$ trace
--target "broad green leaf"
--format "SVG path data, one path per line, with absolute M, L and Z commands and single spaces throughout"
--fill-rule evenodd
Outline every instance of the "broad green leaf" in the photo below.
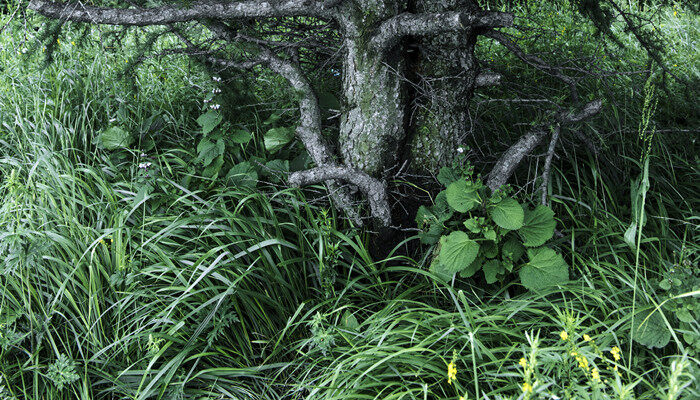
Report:
M 460 277 L 464 278 L 468 278 L 473 276 L 482 266 L 485 260 L 484 254 L 479 254 L 475 260 L 466 268 L 459 273 Z
M 252 138 L 252 133 L 249 132 L 245 130 L 239 129 L 237 129 L 233 131 L 229 137 L 231 141 L 237 144 L 245 144 L 249 142 Z
M 224 159 L 223 155 L 219 155 L 206 167 L 202 173 L 204 177 L 212 178 L 216 178 L 221 170 L 224 163 Z
M 241 163 L 234 165 L 229 171 L 226 176 L 226 180 L 230 183 L 238 187 L 246 187 L 251 188 L 256 186 L 258 178 L 258 174 L 253 166 L 248 162 L 241 162 Z
M 434 244 L 438 242 L 444 230 L 443 224 L 435 222 L 429 225 L 428 231 L 423 231 L 418 234 L 421 243 L 430 245 Z
M 483 264 L 483 269 L 487 284 L 491 284 L 496 282 L 498 273 L 501 272 L 502 268 L 501 263 L 497 260 L 490 260 Z
M 467 230 L 468 230 L 472 233 L 479 233 L 481 232 L 481 228 L 477 218 L 470 218 L 466 220 L 463 223 Z
M 497 234 L 495 230 L 491 227 L 486 227 L 484 230 L 483 234 L 485 239 L 490 240 L 495 242 L 497 239 Z
M 196 160 L 201 163 L 206 167 L 212 164 L 213 160 L 220 156 L 224 154 L 225 148 L 225 144 L 222 138 L 214 141 L 209 138 L 203 138 L 199 143 L 197 147 L 198 156 Z
M 222 115 L 217 111 L 213 110 L 209 110 L 200 116 L 196 121 L 202 129 L 202 134 L 206 135 L 216 128 L 220 124 L 222 120 Z
M 644 311 L 637 314 L 634 319 L 634 323 L 633 336 L 634 340 L 643 345 L 650 348 L 660 348 L 666 346 L 669 342 L 671 338 L 671 334 L 658 310 L 651 313 Z
M 450 184 L 446 190 L 447 201 L 451 208 L 459 212 L 464 213 L 472 209 L 479 204 L 478 185 L 464 180 L 460 180 Z
M 446 187 L 460 179 L 459 175 L 453 168 L 449 167 L 441 167 L 437 176 L 437 181 Z
M 465 269 L 471 264 L 478 255 L 479 247 L 478 243 L 470 239 L 466 233 L 461 231 L 455 231 L 446 237 L 440 251 L 440 263 L 448 272 L 455 273 Z
M 268 161 L 263 168 L 260 169 L 260 174 L 270 181 L 276 183 L 280 183 L 284 182 L 286 178 L 289 171 L 289 160 L 273 159 L 275 160 Z
M 442 223 L 448 220 L 452 217 L 454 213 L 452 209 L 449 205 L 447 201 L 446 190 L 442 190 L 435 198 L 435 203 L 433 207 L 432 206 L 432 211 L 435 215 L 438 220 Z
M 498 254 L 498 247 L 495 242 L 491 241 L 482 242 L 482 243 L 480 247 L 481 254 L 482 254 L 487 258 L 495 258 Z
M 523 226 L 524 216 L 524 212 L 521 205 L 515 200 L 511 198 L 506 198 L 492 206 L 490 211 L 493 221 L 502 228 L 510 230 L 515 230 L 520 228 Z
M 691 311 L 686 308 L 678 308 L 675 313 L 677 318 L 681 321 L 683 322 L 690 323 L 694 323 L 696 320 Z
M 523 244 L 528 247 L 539 247 L 545 243 L 553 237 L 556 222 L 554 218 L 554 213 L 548 206 L 540 205 L 533 210 L 527 210 L 525 213 L 523 226 L 518 231 L 523 240 Z
M 279 150 L 292 140 L 294 137 L 294 133 L 288 128 L 281 127 L 279 128 L 273 128 L 267 131 L 264 136 L 264 143 L 266 150 L 273 153 Z
M 107 129 L 100 134 L 98 138 L 98 141 L 101 147 L 108 150 L 115 150 L 119 148 L 124 148 L 129 146 L 133 142 L 133 138 L 131 134 L 118 126 L 114 126 Z
M 446 241 L 447 237 L 444 236 L 439 239 L 439 243 L 436 249 L 436 255 L 431 262 L 429 270 L 439 277 L 441 279 L 445 281 L 449 281 L 453 278 L 454 273 L 447 270 L 442 264 L 440 260 L 440 256 L 442 255 L 441 250 L 444 245 Z
M 527 249 L 527 253 L 529 258 L 529 262 L 521 268 L 519 275 L 522 283 L 527 289 L 535 291 L 551 286 L 564 283 L 569 280 L 568 267 L 562 256 L 553 250 L 545 247 Z

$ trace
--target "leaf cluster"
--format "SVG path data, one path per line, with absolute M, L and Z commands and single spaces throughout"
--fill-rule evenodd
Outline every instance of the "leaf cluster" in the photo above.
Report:
M 531 210 L 501 190 L 488 194 L 488 189 L 479 178 L 474 180 L 470 171 L 465 174 L 451 167 L 443 167 L 437 179 L 447 188 L 436 196 L 435 203 L 432 207 L 421 206 L 415 220 L 422 231 L 419 235 L 422 243 L 436 245 L 430 270 L 447 281 L 458 273 L 463 278 L 471 277 L 481 270 L 487 283 L 492 284 L 503 280 L 508 274 L 517 270 L 522 284 L 530 290 L 537 290 L 565 282 L 569 280 L 568 266 L 561 255 L 544 245 L 553 237 L 555 225 L 554 214 L 549 207 L 540 205 Z

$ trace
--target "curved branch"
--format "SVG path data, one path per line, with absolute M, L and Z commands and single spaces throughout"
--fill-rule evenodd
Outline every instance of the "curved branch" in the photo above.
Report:
M 370 45 L 378 52 L 386 52 L 396 45 L 405 36 L 422 36 L 433 35 L 445 32 L 463 31 L 474 28 L 490 28 L 511 26 L 513 22 L 513 14 L 507 13 L 486 11 L 472 12 L 456 11 L 454 12 L 430 13 L 421 13 L 417 14 L 405 13 L 398 15 L 387 20 L 380 25 L 377 32 L 370 41 Z
M 386 187 L 384 183 L 360 170 L 342 166 L 334 165 L 326 165 L 303 171 L 295 172 L 291 174 L 288 180 L 291 185 L 296 186 L 302 186 L 332 180 L 341 180 L 357 186 L 367 198 L 369 202 L 372 215 L 380 221 L 384 226 L 388 226 L 391 221 L 391 214 L 386 193 Z
M 288 0 L 268 1 L 258 0 L 238 1 L 204 0 L 193 2 L 188 7 L 170 6 L 164 6 L 148 8 L 137 7 L 127 8 L 102 7 L 86 5 L 81 2 L 68 3 L 43 0 L 31 0 L 28 8 L 50 18 L 98 24 L 132 26 L 165 25 L 180 22 L 205 19 L 224 19 L 299 16 L 332 17 L 330 7 L 323 2 L 308 0 Z
M 547 125 L 537 125 L 517 142 L 510 147 L 499 159 L 491 171 L 488 178 L 487 185 L 492 191 L 496 191 L 507 182 L 522 159 L 534 149 L 547 134 Z M 591 117 L 599 113 L 602 107 L 602 100 L 595 100 L 588 103 L 578 111 L 561 113 L 556 116 L 557 127 L 578 122 Z
M 299 95 L 300 120 L 296 131 L 297 137 L 301 140 L 314 162 L 318 167 L 310 171 L 322 170 L 321 174 L 313 172 L 310 176 L 293 174 L 289 178 L 290 185 L 301 186 L 325 181 L 336 206 L 348 215 L 350 219 L 359 226 L 363 225 L 358 213 L 347 190 L 339 185 L 336 179 L 340 179 L 357 185 L 367 197 L 373 217 L 377 218 L 384 226 L 389 225 L 391 215 L 384 185 L 364 172 L 360 172 L 359 178 L 350 178 L 346 173 L 337 171 L 353 171 L 349 168 L 337 166 L 332 151 L 322 136 L 321 113 L 317 97 L 310 82 L 297 63 L 280 58 L 268 48 L 254 41 L 248 42 L 258 44 L 260 51 L 248 61 L 240 62 L 214 57 L 210 54 L 199 54 L 209 63 L 226 67 L 248 69 L 263 64 L 286 79 Z M 215 22 L 208 25 L 212 32 L 230 41 L 247 41 L 247 37 L 232 34 L 225 24 Z M 190 49 L 197 49 L 186 38 L 180 37 Z

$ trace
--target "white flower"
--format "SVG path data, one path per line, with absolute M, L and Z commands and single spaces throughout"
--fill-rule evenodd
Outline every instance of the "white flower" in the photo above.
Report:
M 211 78 L 213 79 L 213 81 L 217 82 L 221 82 L 221 78 L 216 76 L 215 76 Z
M 218 93 L 221 93 L 221 89 L 217 88 L 215 88 L 211 91 L 216 94 Z
M 212 100 L 210 99 L 204 99 L 204 101 L 203 101 L 205 104 L 210 102 Z
M 138 167 L 138 168 L 143 169 L 147 169 L 153 164 L 149 162 L 145 162 L 147 163 L 140 163 Z
M 458 147 L 457 150 L 457 152 L 461 154 L 462 153 L 464 153 L 464 148 L 462 147 Z
M 220 108 L 220 105 L 218 104 L 213 104 L 209 107 L 212 109 L 217 110 Z

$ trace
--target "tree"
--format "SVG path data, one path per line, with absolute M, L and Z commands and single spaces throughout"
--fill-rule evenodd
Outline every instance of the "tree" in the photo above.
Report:
M 480 87 L 499 84 L 500 74 L 482 69 L 475 53 L 478 36 L 484 36 L 503 46 L 525 63 L 568 85 L 570 92 L 567 107 L 559 106 L 548 121 L 536 125 L 502 155 L 489 174 L 487 184 L 494 192 L 506 183 L 521 160 L 552 131 L 549 155 L 550 162 L 561 127 L 595 116 L 602 108 L 602 100 L 582 101 L 576 90 L 577 82 L 564 68 L 550 65 L 540 58 L 525 53 L 507 33 L 500 29 L 514 25 L 514 14 L 484 9 L 477 0 L 318 0 L 265 0 L 163 2 L 158 6 L 144 6 L 145 2 L 123 8 L 105 0 L 102 6 L 41 0 L 31 0 L 28 8 L 54 20 L 98 24 L 140 27 L 158 25 L 169 27 L 168 33 L 178 36 L 184 47 L 172 50 L 193 56 L 218 67 L 247 69 L 263 65 L 285 78 L 298 95 L 300 117 L 296 133 L 316 165 L 313 169 L 291 173 L 288 183 L 297 186 L 326 182 L 337 206 L 360 225 L 361 220 L 345 183 L 358 188 L 369 202 L 372 216 L 384 227 L 392 222 L 385 181 L 395 169 L 407 162 L 433 170 L 450 162 L 469 123 L 468 102 Z M 338 33 L 342 48 L 342 113 L 337 137 L 330 141 L 323 134 L 320 105 L 313 85 L 300 62 L 300 52 L 309 42 L 294 42 L 294 36 L 319 20 Z M 598 1 L 580 0 L 581 9 L 604 30 L 612 8 L 602 8 Z M 297 28 L 284 31 L 289 41 L 263 34 L 259 24 L 280 25 L 291 22 Z M 418 96 L 421 90 L 429 95 Z

